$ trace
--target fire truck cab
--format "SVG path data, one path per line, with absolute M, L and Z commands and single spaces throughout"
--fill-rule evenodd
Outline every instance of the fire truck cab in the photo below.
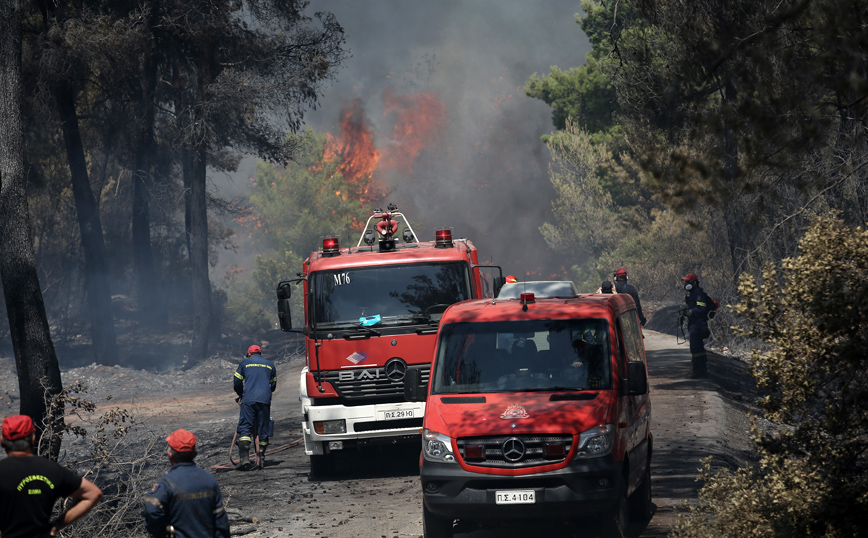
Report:
M 650 473 L 652 442 L 646 356 L 635 304 L 627 294 L 585 294 L 572 298 L 537 298 L 528 292 L 516 299 L 473 300 L 451 306 L 441 317 L 431 374 L 426 387 L 414 376 L 408 376 L 405 386 L 409 399 L 427 399 L 422 439 L 421 476 L 425 538 L 452 536 L 455 519 L 485 524 L 513 519 L 599 517 L 604 525 L 623 531 L 629 516 L 648 519 L 652 511 Z
M 290 310 L 292 286 L 303 283 L 304 324 L 300 331 L 306 336 L 306 364 L 299 379 L 304 445 L 314 476 L 331 473 L 336 453 L 373 445 L 418 442 L 426 403 L 404 400 L 403 377 L 412 370 L 424 385 L 428 376 L 439 320 L 445 308 L 456 302 L 493 295 L 492 283 L 502 280 L 502 276 L 489 280 L 481 276 L 476 249 L 469 240 L 453 238 L 451 229 L 436 230 L 434 241 L 420 241 L 402 213 L 392 204 L 387 211 L 374 210 L 356 247 L 341 248 L 338 237 L 324 238 L 322 250 L 312 253 L 304 262 L 299 279 L 280 282 L 277 288 L 279 321 L 283 331 L 293 330 Z M 406 224 L 399 236 L 398 227 L 401 219 Z

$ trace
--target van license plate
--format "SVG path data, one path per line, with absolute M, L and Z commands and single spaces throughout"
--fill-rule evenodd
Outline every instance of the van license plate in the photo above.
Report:
M 402 419 L 415 418 L 414 409 L 404 409 L 406 410 L 401 410 L 379 411 L 380 415 L 379 420 L 391 420 Z
M 535 494 L 534 490 L 504 490 L 495 492 L 496 498 L 496 504 L 500 505 L 503 504 L 531 504 L 535 503 Z

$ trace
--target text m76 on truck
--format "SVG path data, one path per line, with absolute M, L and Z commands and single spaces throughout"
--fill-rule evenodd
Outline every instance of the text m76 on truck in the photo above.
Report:
M 303 415 L 302 427 L 305 452 L 309 457 L 313 476 L 332 472 L 336 453 L 377 445 L 418 442 L 426 404 L 404 400 L 404 376 L 412 370 L 423 383 L 427 382 L 441 312 L 456 302 L 491 296 L 503 279 L 499 267 L 479 265 L 477 251 L 470 240 L 454 238 L 450 228 L 436 229 L 433 241 L 420 241 L 405 216 L 391 203 L 387 210 L 374 209 L 356 246 L 342 249 L 337 236 L 323 238 L 322 248 L 305 259 L 299 278 L 280 282 L 276 290 L 280 329 L 305 334 L 306 365 L 300 376 L 300 397 Z M 304 325 L 293 330 L 290 312 L 292 287 L 303 285 Z M 498 276 L 489 280 L 479 272 L 482 267 L 497 269 Z M 400 220 L 404 226 L 398 234 Z

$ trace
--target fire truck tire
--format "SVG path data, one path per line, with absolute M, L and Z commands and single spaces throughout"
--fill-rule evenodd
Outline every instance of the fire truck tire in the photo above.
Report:
M 334 454 L 324 454 L 322 455 L 313 455 L 309 456 L 310 462 L 310 470 L 312 476 L 322 478 L 330 476 L 334 472 L 335 462 Z
M 423 501 L 423 532 L 424 538 L 452 538 L 453 534 L 453 520 L 435 515 L 429 512 Z
M 621 479 L 618 496 L 615 504 L 612 510 L 603 522 L 603 526 L 606 531 L 605 534 L 612 536 L 626 536 L 626 532 L 628 524 L 628 505 L 626 480 Z
M 650 461 L 643 475 L 643 479 L 639 486 L 630 497 L 629 502 L 630 518 L 637 521 L 648 521 L 652 516 L 653 509 L 652 498 L 650 465 Z

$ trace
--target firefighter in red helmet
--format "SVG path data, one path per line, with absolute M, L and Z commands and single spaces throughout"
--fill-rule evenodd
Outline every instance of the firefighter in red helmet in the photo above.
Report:
M 637 289 L 627 282 L 628 278 L 626 269 L 620 268 L 613 273 L 615 287 L 615 291 L 620 294 L 626 293 L 632 297 L 636 305 L 639 320 L 641 325 L 644 326 L 647 320 L 643 313 L 639 296 Z

